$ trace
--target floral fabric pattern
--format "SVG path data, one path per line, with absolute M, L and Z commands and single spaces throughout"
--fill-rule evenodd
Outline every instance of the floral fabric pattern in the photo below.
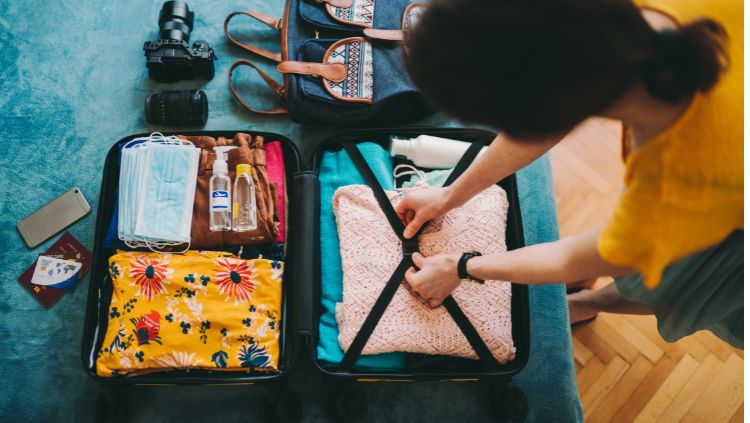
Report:
M 207 252 L 189 251 L 183 254 L 128 252 L 120 251 L 109 259 L 109 271 L 113 286 L 112 298 L 107 314 L 109 320 L 107 330 L 97 358 L 97 374 L 104 377 L 144 374 L 150 372 L 193 368 L 235 371 L 273 371 L 278 369 L 283 262 L 262 259 L 244 260 L 223 252 Z
M 246 260 L 231 258 L 220 258 L 215 262 L 219 266 L 215 271 L 216 283 L 221 293 L 227 296 L 227 300 L 230 298 L 234 299 L 235 303 L 239 302 L 246 303 L 250 301 L 251 295 L 255 289 L 255 284 L 251 278 L 250 268 Z
M 160 294 L 167 292 L 164 285 L 170 283 L 172 272 L 168 265 L 168 261 L 162 260 L 155 258 L 140 257 L 131 260 L 129 276 L 133 279 L 133 285 L 138 286 L 138 290 L 135 295 L 144 297 L 148 301 Z

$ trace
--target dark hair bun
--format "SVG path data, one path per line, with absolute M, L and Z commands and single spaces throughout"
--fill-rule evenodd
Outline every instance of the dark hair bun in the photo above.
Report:
M 727 61 L 723 46 L 726 34 L 723 28 L 713 20 L 703 19 L 688 24 L 677 29 L 658 32 L 654 35 L 652 54 L 645 62 L 642 72 L 642 79 L 649 93 L 654 96 L 665 101 L 675 103 L 692 95 L 697 91 L 705 92 L 714 86 Z

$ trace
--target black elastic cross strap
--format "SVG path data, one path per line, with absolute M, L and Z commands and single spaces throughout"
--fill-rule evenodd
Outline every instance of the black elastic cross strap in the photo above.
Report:
M 471 164 L 478 155 L 484 146 L 484 144 L 480 142 L 474 142 L 464 154 L 456 165 L 451 173 L 442 186 L 446 187 L 450 185 L 465 171 L 466 171 Z
M 360 355 L 375 328 L 391 301 L 402 281 L 405 273 L 413 264 L 410 258 L 404 257 L 394 272 L 376 301 L 350 346 L 347 350 L 338 368 L 339 370 L 347 372 L 352 369 L 356 360 Z
M 337 370 L 348 372 L 353 367 L 355 362 L 391 301 L 404 277 L 405 272 L 414 264 L 411 258 L 412 253 L 418 251 L 417 237 L 428 224 L 423 225 L 414 237 L 406 240 L 403 236 L 404 226 L 394 209 L 385 192 L 359 150 L 354 143 L 342 143 L 345 149 L 365 181 L 370 186 L 379 205 L 393 229 L 402 241 L 404 257 L 397 267 L 381 293 L 344 356 Z M 490 351 L 474 327 L 455 301 L 451 295 L 442 302 L 478 356 L 489 370 L 496 367 L 497 363 Z M 470 147 L 456 166 L 446 182 L 444 186 L 450 185 L 471 163 L 481 150 L 483 143 L 475 142 Z
M 443 305 L 451 316 L 474 350 L 479 358 L 485 365 L 489 369 L 495 368 L 497 363 L 488 347 L 465 314 L 452 296 L 448 296 L 443 302 Z
M 443 304 L 469 342 L 479 358 L 485 364 L 487 368 L 493 368 L 498 365 L 488 347 L 465 314 L 451 295 L 444 300 Z M 443 185 L 445 187 L 450 185 L 464 172 L 465 172 L 484 147 L 484 144 L 480 142 L 473 142 L 461 158 Z
M 385 192 L 359 150 L 354 143 L 344 143 L 344 147 L 349 156 L 368 186 L 372 189 L 374 195 L 380 207 L 388 220 L 390 225 L 402 241 L 405 227 L 395 211 Z

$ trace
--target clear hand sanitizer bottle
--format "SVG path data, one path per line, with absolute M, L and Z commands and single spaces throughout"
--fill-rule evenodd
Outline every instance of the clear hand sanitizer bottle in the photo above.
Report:
M 233 222 L 232 227 L 235 232 L 251 231 L 257 229 L 257 216 L 255 190 L 252 175 L 252 167 L 248 164 L 239 164 L 236 168 L 236 175 L 234 184 L 233 203 Z
M 226 160 L 226 152 L 237 147 L 230 146 L 221 146 L 219 147 L 214 147 L 216 154 L 216 159 L 213 164 L 213 174 L 209 181 L 210 187 L 210 231 L 228 231 L 232 229 L 231 190 L 231 180 L 228 173 L 228 166 Z

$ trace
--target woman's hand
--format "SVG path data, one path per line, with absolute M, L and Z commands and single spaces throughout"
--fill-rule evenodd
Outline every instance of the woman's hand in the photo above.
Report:
M 413 237 L 422 226 L 427 222 L 441 216 L 456 206 L 450 204 L 450 187 L 444 187 L 442 188 L 431 188 L 419 189 L 405 192 L 404 197 L 395 207 L 395 211 L 406 225 L 404 233 L 404 237 L 409 238 Z
M 460 255 L 440 254 L 426 258 L 416 252 L 412 257 L 415 264 L 419 271 L 413 267 L 408 270 L 405 275 L 406 287 L 417 299 L 430 308 L 435 308 L 441 305 L 446 297 L 450 295 L 458 286 L 461 283 L 457 271 L 457 265 Z

